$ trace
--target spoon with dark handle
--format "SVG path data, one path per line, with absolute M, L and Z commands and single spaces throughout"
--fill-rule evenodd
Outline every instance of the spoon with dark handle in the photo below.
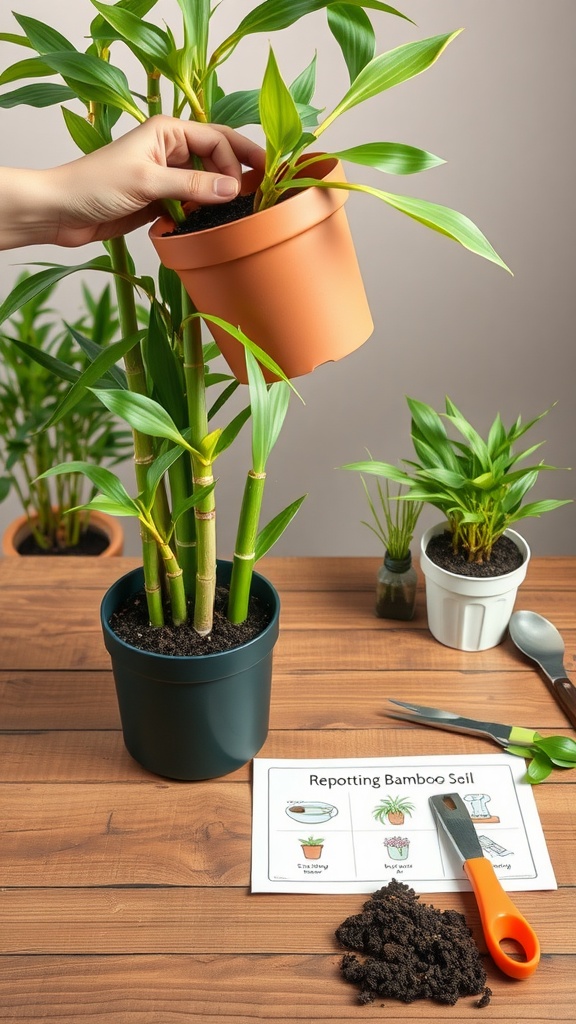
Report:
M 520 651 L 539 665 L 545 674 L 548 687 L 572 725 L 576 729 L 576 689 L 567 676 L 563 661 L 564 651 L 564 642 L 556 627 L 547 619 L 533 611 L 521 610 L 512 615 L 509 625 L 510 636 Z

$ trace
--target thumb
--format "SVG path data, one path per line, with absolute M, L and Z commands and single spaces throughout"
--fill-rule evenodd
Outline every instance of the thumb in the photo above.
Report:
M 155 195 L 149 199 L 177 199 L 184 203 L 193 200 L 201 204 L 208 204 L 228 201 L 238 194 L 241 183 L 234 177 L 201 170 L 188 170 L 172 168 L 160 168 L 155 181 Z

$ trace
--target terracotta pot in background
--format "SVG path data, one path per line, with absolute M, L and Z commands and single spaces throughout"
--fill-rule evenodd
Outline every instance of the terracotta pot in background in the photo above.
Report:
M 107 548 L 96 557 L 108 557 L 119 556 L 123 553 L 124 533 L 120 524 L 116 518 L 97 511 L 92 511 L 90 515 L 90 526 L 105 534 L 109 542 Z M 2 553 L 6 556 L 19 556 L 18 547 L 30 532 L 28 517 L 23 515 L 11 521 L 2 535 Z
M 345 211 L 346 190 L 311 188 L 297 192 L 271 208 L 243 219 L 195 233 L 162 237 L 175 226 L 168 216 L 160 218 L 148 232 L 164 266 L 175 270 L 199 312 L 219 316 L 240 329 L 271 356 L 290 378 L 306 374 L 324 362 L 340 359 L 361 346 L 373 332 L 373 324 Z M 207 324 L 235 377 L 246 383 L 244 348 L 222 329 Z M 325 180 L 346 181 L 342 165 L 332 157 L 301 172 Z M 242 194 L 253 193 L 259 181 L 259 173 L 251 170 L 243 175 Z

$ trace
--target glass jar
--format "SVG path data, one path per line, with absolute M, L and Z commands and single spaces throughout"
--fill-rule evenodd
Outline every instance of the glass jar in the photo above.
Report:
M 415 607 L 417 583 L 417 575 L 413 565 L 410 551 L 404 559 L 392 558 L 386 551 L 383 563 L 378 572 L 377 580 L 375 613 L 378 617 L 401 620 L 409 620 L 413 618 Z

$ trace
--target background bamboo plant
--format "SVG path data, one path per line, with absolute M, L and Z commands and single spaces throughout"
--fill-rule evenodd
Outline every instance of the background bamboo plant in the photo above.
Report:
M 0 341 L 0 502 L 14 492 L 30 525 L 30 535 L 37 549 L 48 552 L 61 552 L 78 546 L 88 526 L 88 513 L 75 509 L 88 499 L 92 489 L 82 475 L 70 474 L 53 482 L 38 478 L 57 460 L 89 460 L 96 466 L 104 463 L 114 465 L 129 457 L 131 449 L 131 435 L 92 393 L 85 391 L 81 401 L 50 427 L 46 426 L 68 390 L 69 383 L 77 381 L 96 354 L 108 344 L 117 329 L 116 311 L 108 284 L 97 297 L 83 286 L 84 309 L 74 324 L 65 324 L 49 304 L 55 289 L 55 285 L 31 299 L 5 323 Z M 24 285 L 28 277 L 26 271 L 18 280 Z M 120 379 L 122 371 L 115 371 Z
M 293 178 L 304 152 L 340 114 L 384 90 L 408 80 L 430 67 L 457 33 L 416 42 L 375 58 L 375 33 L 367 11 L 410 20 L 398 10 L 378 0 L 265 0 L 253 8 L 224 40 L 210 48 L 211 0 L 176 0 L 181 13 L 181 45 L 172 30 L 145 19 L 158 0 L 121 0 L 113 5 L 92 0 L 89 9 L 98 11 L 87 31 L 91 43 L 82 53 L 62 33 L 34 19 L 14 14 L 22 33 L 1 33 L 0 39 L 33 54 L 3 70 L 0 86 L 29 81 L 0 95 L 0 108 L 24 104 L 42 107 L 78 100 L 83 113 L 61 106 L 67 130 L 82 152 L 89 153 L 111 141 L 117 121 L 123 113 L 140 123 L 158 113 L 239 127 L 261 121 L 266 136 L 267 170 L 259 195 L 260 206 L 271 206 L 288 187 L 308 187 L 308 178 Z M 215 569 L 213 460 L 234 440 L 250 410 L 235 417 L 225 428 L 213 428 L 211 421 L 238 385 L 227 377 L 209 372 L 215 348 L 202 345 L 200 319 L 172 273 L 161 269 L 157 281 L 137 275 L 124 237 L 107 243 L 107 254 L 74 267 L 50 266 L 15 288 L 0 309 L 0 323 L 24 303 L 71 272 L 95 270 L 115 275 L 121 338 L 99 354 L 52 418 L 54 424 L 91 389 L 108 408 L 125 419 L 133 429 L 137 493 L 133 500 L 110 471 L 77 463 L 73 471 L 83 472 L 102 493 L 90 503 L 115 514 L 136 516 L 140 521 L 150 621 L 159 626 L 163 620 L 162 583 L 168 580 L 173 618 L 184 621 L 186 599 L 193 599 L 195 628 L 202 633 L 210 632 Z M 340 47 L 349 72 L 351 88 L 321 124 L 313 100 L 317 63 L 314 57 L 289 88 L 283 83 L 272 53 L 260 88 L 225 94 L 219 84 L 218 70 L 247 36 L 287 29 L 306 15 L 325 9 L 329 26 Z M 268 550 L 299 506 L 301 499 L 279 514 L 269 527 L 257 534 L 255 506 L 260 503 L 265 462 L 274 442 L 287 402 L 282 370 L 235 327 L 224 325 L 266 369 L 282 380 L 268 390 L 251 360 L 250 405 L 253 416 L 253 465 L 248 478 L 233 576 L 244 594 L 254 560 Z M 496 263 L 503 263 L 479 230 L 464 216 L 433 204 L 361 186 L 335 184 L 369 193 Z M 410 174 L 443 162 L 431 154 L 402 144 L 374 143 L 339 152 L 341 157 L 395 174 Z M 145 84 L 135 91 L 115 59 L 125 45 L 137 61 Z M 137 315 L 137 294 L 147 297 L 149 314 L 143 330 Z M 244 615 L 245 598 L 230 598 L 231 615 Z M 116 359 L 125 361 L 125 378 L 110 380 Z M 223 388 L 211 406 L 206 395 L 218 384 Z M 176 221 L 184 215 L 176 202 L 168 205 Z M 71 470 L 71 465 L 50 470 L 54 476 Z M 164 82 L 171 92 L 171 102 L 166 103 Z

